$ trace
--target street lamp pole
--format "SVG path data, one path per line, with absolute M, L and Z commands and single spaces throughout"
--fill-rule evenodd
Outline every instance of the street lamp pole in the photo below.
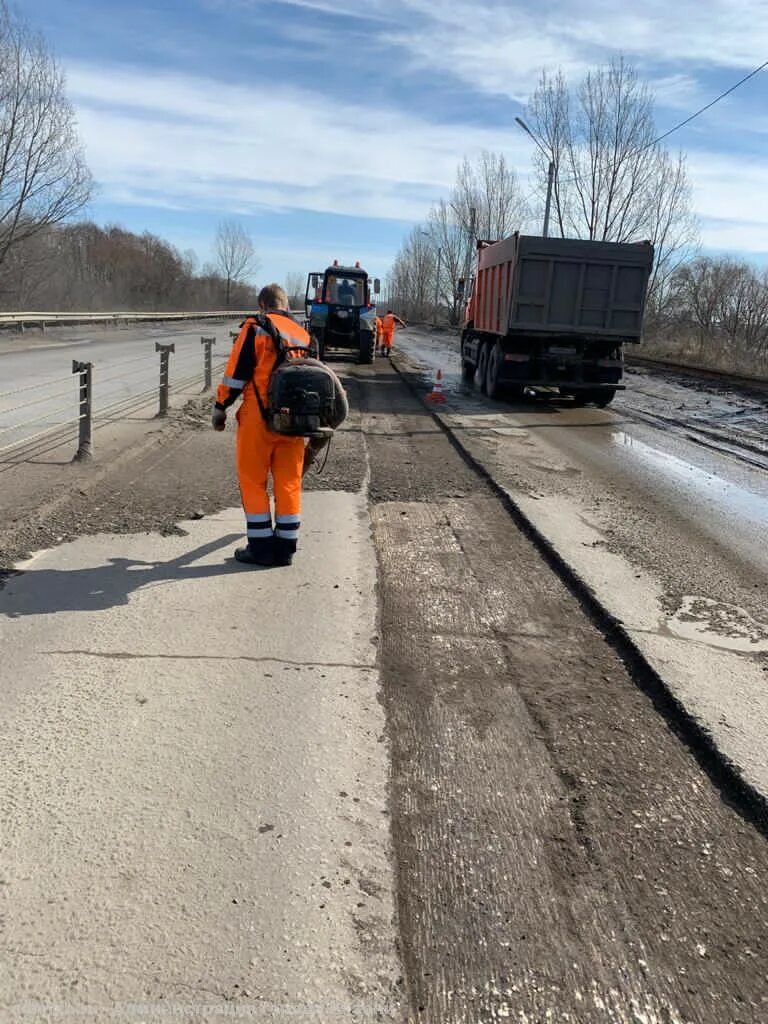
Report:
M 550 160 L 548 168 L 548 183 L 545 207 L 544 221 L 543 226 L 543 237 L 546 238 L 549 236 L 549 225 L 550 219 L 551 201 L 554 183 L 555 169 L 554 162 Z
M 437 323 L 437 317 L 439 298 L 439 290 L 441 266 L 442 247 L 438 247 L 437 254 L 437 264 L 435 288 L 435 296 L 433 312 L 433 327 L 436 327 Z
M 545 238 L 549 236 L 549 227 L 552 195 L 554 186 L 555 174 L 555 165 L 549 155 L 521 117 L 516 117 L 514 121 L 526 132 L 548 161 L 548 181 L 545 208 L 544 221 L 542 233 Z

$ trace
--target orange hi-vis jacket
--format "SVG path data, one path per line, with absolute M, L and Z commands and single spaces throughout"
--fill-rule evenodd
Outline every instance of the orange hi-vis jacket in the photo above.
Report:
M 217 390 L 216 407 L 226 409 L 242 394 L 243 402 L 237 412 L 236 462 L 249 542 L 273 537 L 272 521 L 267 483 L 270 473 L 272 477 L 275 504 L 274 536 L 296 545 L 299 534 L 305 438 L 279 435 L 269 430 L 256 397 L 257 392 L 266 407 L 268 382 L 278 358 L 273 338 L 251 317 L 245 320 L 236 339 L 220 385 Z M 268 313 L 271 323 L 278 328 L 288 346 L 309 346 L 309 335 L 287 312 Z
M 377 316 L 376 315 L 375 322 L 377 340 L 381 338 L 383 334 L 383 322 L 381 317 Z
M 253 317 L 249 317 L 243 323 L 233 346 L 222 380 L 217 389 L 216 406 L 221 409 L 227 409 L 242 394 L 244 404 L 257 403 L 254 389 L 258 389 L 263 405 L 267 403 L 267 386 L 277 358 L 277 352 L 273 341 L 269 334 L 261 328 Z M 310 346 L 310 336 L 287 312 L 272 312 L 267 315 L 283 336 L 287 345 L 306 347 Z
M 398 324 L 404 326 L 403 321 L 398 317 L 391 313 L 387 313 L 383 319 L 383 337 L 390 340 L 394 337 L 396 325 Z

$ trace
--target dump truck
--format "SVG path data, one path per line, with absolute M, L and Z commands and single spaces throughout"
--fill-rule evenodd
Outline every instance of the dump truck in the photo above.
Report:
M 372 300 L 371 289 L 378 296 L 380 289 L 380 280 L 370 281 L 367 273 L 357 261 L 353 267 L 341 266 L 336 259 L 324 272 L 315 272 L 308 275 L 305 300 L 308 329 L 321 360 L 329 350 L 352 350 L 361 364 L 370 364 L 374 361 L 376 342 L 376 306 Z
M 653 261 L 653 247 L 649 242 L 619 243 L 529 236 L 518 233 L 497 242 L 478 241 L 475 272 L 461 337 L 462 373 L 467 381 L 478 379 L 480 390 L 494 399 L 504 392 L 513 395 L 566 395 L 579 404 L 608 405 L 623 386 L 623 344 L 640 342 L 649 276 Z

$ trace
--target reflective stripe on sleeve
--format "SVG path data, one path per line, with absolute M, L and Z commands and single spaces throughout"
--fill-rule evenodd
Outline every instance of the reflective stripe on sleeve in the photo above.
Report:
M 231 388 L 242 389 L 246 386 L 247 381 L 242 380 L 224 375 L 222 378 L 222 384 Z

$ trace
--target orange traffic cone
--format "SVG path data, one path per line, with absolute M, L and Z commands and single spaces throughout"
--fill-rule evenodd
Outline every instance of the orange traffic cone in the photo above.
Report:
M 445 395 L 443 392 L 442 373 L 441 369 L 438 369 L 432 391 L 426 396 L 428 401 L 438 403 L 442 403 L 446 401 Z

